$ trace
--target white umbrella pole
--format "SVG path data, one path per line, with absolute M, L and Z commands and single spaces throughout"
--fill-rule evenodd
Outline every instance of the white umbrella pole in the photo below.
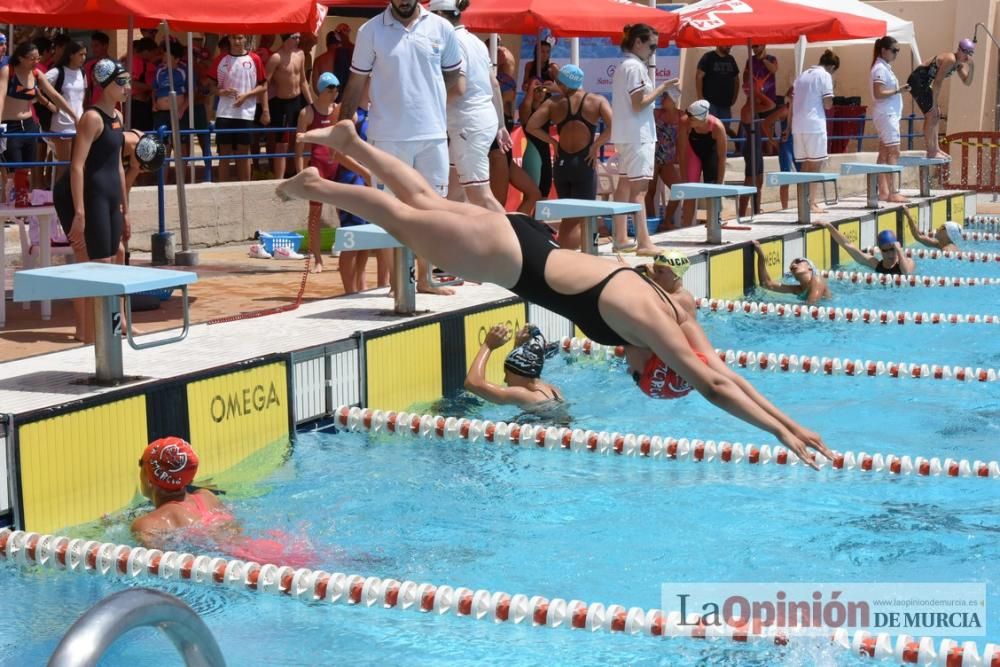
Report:
M 654 49 L 649 61 L 649 66 L 651 69 L 651 78 L 655 88 L 656 82 L 656 50 Z M 648 0 L 648 7 L 655 9 L 656 7 L 656 0 Z
M 748 54 L 749 112 L 750 110 L 749 136 L 744 139 L 751 142 L 748 153 L 751 160 L 751 186 L 756 187 L 757 178 L 756 161 L 756 154 L 757 150 L 756 141 L 758 130 L 756 120 L 755 97 L 755 91 L 756 85 L 753 74 L 753 61 L 752 42 L 749 38 L 747 42 Z M 754 211 L 757 198 L 761 196 L 758 191 L 757 195 L 751 195 L 751 218 Z
M 489 39 L 489 49 L 491 62 L 493 66 L 495 76 L 498 71 L 498 59 L 499 37 L 497 33 L 491 33 Z
M 571 64 L 578 66 L 580 62 L 579 43 L 579 38 L 575 37 L 570 39 L 570 60 Z
M 187 77 L 188 99 L 188 129 L 195 130 L 195 117 L 193 104 L 196 82 L 194 78 L 194 67 L 193 63 L 194 57 L 192 32 L 187 32 Z M 189 162 L 192 184 L 195 180 L 195 161 Z M 193 156 L 193 145 L 195 142 L 195 135 L 191 135 L 191 153 Z
M 176 91 L 173 84 L 173 75 L 174 63 L 169 46 L 170 29 L 167 21 L 163 19 L 164 33 L 169 43 L 165 53 L 167 62 L 169 93 L 171 132 L 174 149 L 174 163 L 180 225 L 182 251 L 175 253 L 175 265 L 197 265 L 197 254 L 190 250 L 188 215 L 186 200 L 184 166 L 180 148 L 181 144 Z
M 128 18 L 127 47 L 126 61 L 130 73 L 132 72 L 134 52 L 133 46 L 134 36 L 134 16 L 130 14 Z M 125 111 L 125 128 L 132 128 L 132 119 L 133 93 L 130 91 L 127 101 Z

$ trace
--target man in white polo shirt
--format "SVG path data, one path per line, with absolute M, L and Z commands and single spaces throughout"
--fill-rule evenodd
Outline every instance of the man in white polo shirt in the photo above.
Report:
M 361 96 L 366 78 L 371 76 L 368 139 L 370 143 L 402 160 L 419 171 L 433 188 L 443 196 L 447 195 L 449 164 L 447 144 L 446 102 L 449 94 L 459 95 L 464 92 L 463 63 L 458 39 L 451 24 L 420 6 L 416 0 L 391 0 L 386 10 L 362 25 L 358 32 L 351 65 L 351 74 L 341 100 L 340 119 L 352 118 Z M 417 281 L 418 292 L 452 294 L 453 290 L 431 284 L 430 267 L 421 261 Z

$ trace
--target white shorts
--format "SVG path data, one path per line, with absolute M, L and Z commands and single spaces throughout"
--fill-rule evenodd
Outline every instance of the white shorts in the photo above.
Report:
M 462 186 L 488 184 L 490 180 L 489 159 L 488 155 L 490 147 L 498 134 L 496 128 L 488 128 L 481 130 L 460 130 L 453 132 L 449 130 L 449 142 L 448 149 L 450 162 L 456 169 Z
M 443 138 L 433 140 L 403 141 L 369 141 L 373 146 L 390 154 L 417 170 L 426 180 L 442 197 L 446 197 L 448 191 L 449 169 L 447 143 Z M 383 184 L 375 182 L 376 186 L 391 193 L 390 189 Z
M 901 120 L 900 116 L 881 114 L 873 115 L 873 123 L 879 137 L 880 143 L 886 146 L 894 146 L 900 144 L 900 124 Z
M 827 140 L 827 132 L 819 133 L 793 133 L 793 144 L 794 156 L 796 161 L 806 161 L 813 162 L 826 160 L 828 157 Z
M 631 181 L 642 180 L 652 180 L 654 173 L 655 151 L 656 142 L 647 142 L 643 143 L 616 143 L 615 147 L 618 155 L 618 173 Z

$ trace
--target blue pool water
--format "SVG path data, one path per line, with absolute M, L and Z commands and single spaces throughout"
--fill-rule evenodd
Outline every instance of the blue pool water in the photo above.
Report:
M 326 570 L 649 608 L 660 606 L 660 585 L 667 582 L 784 581 L 807 582 L 984 582 L 988 585 L 987 640 L 1000 636 L 1000 590 L 996 565 L 1000 558 L 1000 485 L 994 480 L 902 477 L 767 466 L 733 466 L 612 457 L 491 445 L 392 439 L 348 433 L 301 433 L 287 462 L 260 484 L 267 493 L 229 500 L 251 535 L 279 529 L 293 536 L 309 535 Z M 300 602 L 234 590 L 155 581 L 127 582 L 54 572 L 22 571 L 0 563 L 0 586 L 13 613 L 0 615 L 0 665 L 42 664 L 76 616 L 107 593 L 140 583 L 176 592 L 203 615 L 231 665 L 287 665 L 390 662 L 550 664 L 871 664 L 810 639 L 786 648 L 606 635 L 486 623 L 455 617 Z M 746 372 L 756 387 L 838 450 L 998 460 L 998 385 Z M 1000 367 L 999 330 L 988 325 L 876 326 L 702 313 L 701 319 L 715 347 L 859 358 Z M 558 357 L 547 365 L 545 378 L 564 388 L 575 427 L 772 444 L 772 437 L 721 412 L 695 394 L 674 403 L 643 400 L 631 381 L 615 364 Z M 887 289 L 836 284 L 834 306 L 1000 314 L 1000 288 Z M 114 646 L 104 665 L 180 664 L 168 642 L 149 630 Z M 517 411 L 461 397 L 414 410 L 500 420 L 520 420 Z M 125 523 L 103 529 L 102 540 L 129 541 Z

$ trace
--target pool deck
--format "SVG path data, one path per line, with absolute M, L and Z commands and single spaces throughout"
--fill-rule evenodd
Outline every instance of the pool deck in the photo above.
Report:
M 312 292 L 295 311 L 213 325 L 194 324 L 186 341 L 140 352 L 123 345 L 125 375 L 143 378 L 127 385 L 132 387 L 233 364 L 276 353 L 288 353 L 349 338 L 359 332 L 366 332 L 486 304 L 513 296 L 508 290 L 489 284 L 467 284 L 458 288 L 455 296 L 446 297 L 418 294 L 416 304 L 421 314 L 413 318 L 395 315 L 385 287 L 354 295 L 326 298 Z M 24 414 L 117 390 L 85 384 L 94 372 L 94 347 L 77 345 L 71 348 L 0 362 L 0 413 Z M 762 213 L 752 223 L 727 221 L 751 227 L 746 230 L 722 229 L 726 247 L 806 229 L 793 212 Z M 706 244 L 704 225 L 653 235 L 657 245 L 682 249 L 690 255 L 721 247 Z M 864 197 L 850 195 L 821 215 L 814 215 L 814 220 L 841 221 L 869 217 L 874 212 L 864 208 Z M 276 290 L 283 292 L 276 302 L 285 304 L 294 298 L 294 289 L 288 290 L 289 279 L 297 287 L 300 263 L 281 263 L 285 279 Z M 250 301 L 257 307 L 266 306 L 276 298 L 264 296 L 258 273 L 248 270 L 238 277 L 245 289 L 256 290 L 262 295 Z M 325 272 L 311 282 L 324 284 L 325 294 L 336 293 L 332 284 L 339 281 L 333 263 L 329 261 Z M 634 266 L 651 260 L 628 254 L 623 260 Z M 265 262 L 260 268 L 265 273 L 278 270 L 277 262 Z M 924 201 L 913 191 L 903 190 L 914 204 Z M 174 335 L 170 329 L 150 334 L 149 339 Z M 20 304 L 8 303 L 8 314 L 21 310 Z M 611 257 L 610 245 L 600 246 L 601 255 Z M 955 195 L 955 191 L 932 191 L 932 196 Z M 31 330 L 18 331 L 18 337 L 31 336 Z M 247 309 L 230 305 L 229 313 Z M 0 329 L 0 340 L 9 331 Z M 980 212 L 990 212 L 987 204 Z

